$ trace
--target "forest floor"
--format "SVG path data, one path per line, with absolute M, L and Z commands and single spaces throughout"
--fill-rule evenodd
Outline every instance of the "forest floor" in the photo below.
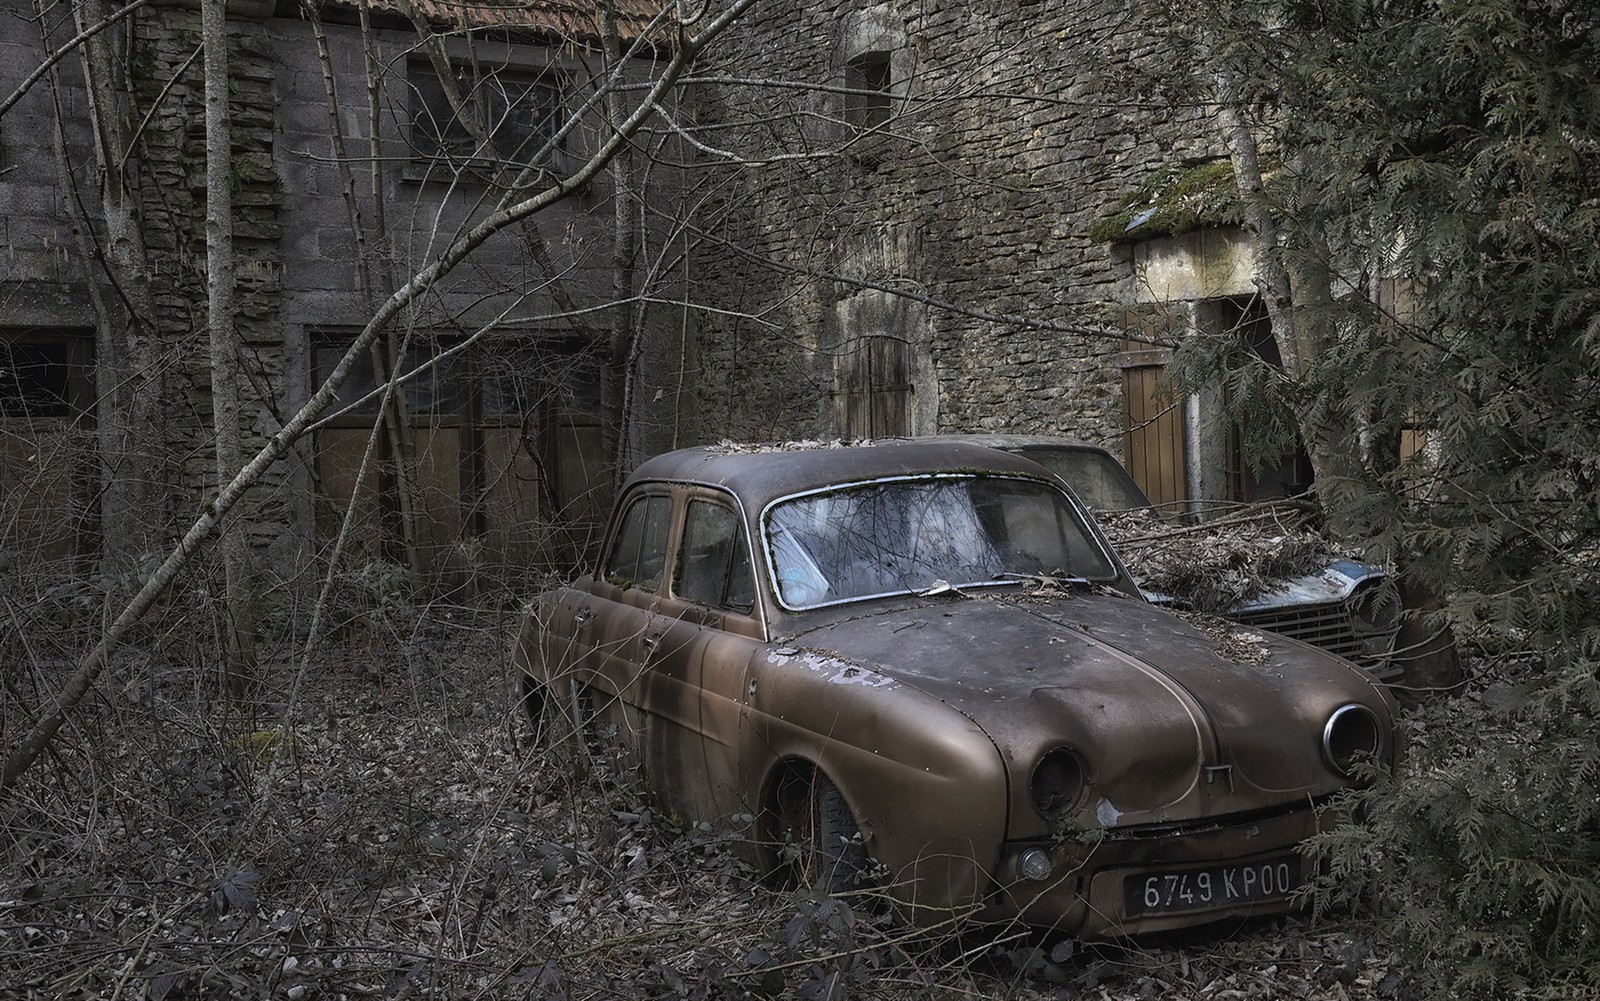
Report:
M 507 691 L 511 613 L 436 630 L 425 658 L 367 645 L 364 656 L 335 655 L 303 678 L 288 667 L 269 673 L 252 702 L 221 699 L 209 683 L 174 666 L 128 668 L 107 679 L 0 811 L 0 998 L 551 998 L 796 998 L 1373 999 L 1403 996 L 1405 987 L 1359 917 L 1303 915 L 1229 925 L 1117 947 L 1092 947 L 1015 928 L 984 927 L 934 938 L 843 905 L 765 886 L 734 857 L 735 833 L 685 827 L 659 816 L 636 781 L 575 767 L 570 751 L 531 746 Z M 27 714 L 61 678 L 35 668 L 8 683 L 3 745 L 14 746 Z

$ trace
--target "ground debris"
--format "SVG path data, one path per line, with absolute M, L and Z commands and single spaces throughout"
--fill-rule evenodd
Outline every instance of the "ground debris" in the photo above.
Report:
M 530 745 L 503 672 L 509 620 L 453 629 L 436 668 L 454 683 L 444 689 L 403 668 L 381 676 L 351 667 L 352 653 L 332 655 L 302 680 L 298 709 L 287 719 L 280 712 L 294 669 L 286 665 L 263 701 L 246 712 L 218 697 L 115 703 L 80 728 L 90 739 L 60 743 L 56 767 L 32 773 L 0 817 L 0 993 L 21 999 L 66 997 L 191 998 L 539 997 L 544 998 L 835 996 L 869 999 L 944 997 L 1120 1001 L 1189 997 L 1381 999 L 1394 996 L 1394 975 L 1355 919 L 1294 916 L 1117 948 L 1083 946 L 1014 927 L 969 929 L 961 936 L 928 937 L 871 911 L 771 887 L 737 860 L 734 848 L 749 828 L 712 829 L 662 817 L 632 774 L 601 754 L 582 761 L 573 748 Z M 232 736 L 270 730 L 293 740 L 293 756 L 267 761 Z

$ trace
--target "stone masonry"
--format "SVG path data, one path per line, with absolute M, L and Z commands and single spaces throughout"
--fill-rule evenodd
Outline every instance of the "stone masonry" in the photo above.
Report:
M 767 6 L 716 52 L 706 75 L 772 81 L 768 86 L 707 86 L 698 96 L 704 144 L 727 152 L 696 270 L 696 293 L 723 312 L 707 312 L 700 328 L 701 404 L 706 434 L 780 438 L 840 434 L 828 404 L 840 352 L 862 333 L 905 338 L 912 349 L 912 432 L 979 431 L 1062 434 L 1120 447 L 1120 377 L 1111 357 L 1123 347 L 1116 304 L 1140 301 L 1131 250 L 1089 238 L 1090 226 L 1117 210 L 1119 197 L 1164 164 L 1207 161 L 1217 153 L 1191 113 L 1131 90 L 1129 71 L 1154 51 L 1126 6 L 1093 2 L 972 4 L 826 2 Z M 888 65 L 889 118 L 873 130 L 852 119 L 846 69 L 862 59 Z

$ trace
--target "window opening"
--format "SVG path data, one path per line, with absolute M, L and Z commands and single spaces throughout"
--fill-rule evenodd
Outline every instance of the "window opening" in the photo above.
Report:
M 1313 475 L 1309 456 L 1298 439 L 1278 456 L 1268 456 L 1257 471 L 1245 461 L 1244 445 L 1240 428 L 1234 425 L 1229 428 L 1227 470 L 1232 500 L 1248 502 L 1301 495 L 1310 487 Z M 1266 364 L 1281 369 L 1283 363 L 1272 330 L 1269 316 L 1259 296 L 1222 299 L 1218 302 L 1220 323 L 1223 330 L 1237 337 Z
M 416 372 L 405 384 L 408 474 L 415 478 L 418 543 L 442 560 L 458 559 L 464 542 L 482 557 L 528 567 L 547 557 L 569 563 L 589 549 L 609 501 L 601 427 L 598 362 L 580 340 L 524 335 L 481 341 L 445 358 L 440 355 L 459 340 L 420 337 L 397 368 L 401 375 Z M 361 354 L 338 393 L 337 407 L 357 405 L 329 420 L 316 436 L 318 489 L 330 504 L 318 507 L 318 534 L 332 535 L 346 508 L 355 501 L 369 530 L 368 543 L 388 552 L 401 536 L 400 472 L 388 433 L 378 435 L 376 469 L 355 497 L 355 474 L 371 433 L 379 401 L 369 352 Z M 313 376 L 322 381 L 349 349 L 349 335 L 326 334 L 312 340 Z
M 892 108 L 892 78 L 890 54 L 886 52 L 873 52 L 860 55 L 849 61 L 845 73 L 845 86 L 849 92 L 846 99 L 846 121 L 863 130 L 875 128 L 889 122 Z
M 91 330 L 0 329 L 0 550 L 14 558 L 52 560 L 91 554 L 98 548 L 100 470 L 94 432 L 94 340 Z

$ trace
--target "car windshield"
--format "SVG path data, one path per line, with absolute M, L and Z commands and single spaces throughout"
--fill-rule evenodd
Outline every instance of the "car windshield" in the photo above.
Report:
M 1043 466 L 1067 483 L 1085 504 L 1095 511 L 1124 511 L 1146 509 L 1153 506 L 1123 467 L 1110 455 L 1095 450 L 1038 447 L 1023 450 L 1025 456 Z
M 943 584 L 955 587 L 1004 584 L 1026 575 L 1112 580 L 1117 570 L 1086 524 L 1061 490 L 1038 480 L 996 476 L 944 475 L 867 482 L 802 495 L 775 503 L 763 520 L 773 576 L 782 605 L 797 609 L 885 595 L 924 591 Z

